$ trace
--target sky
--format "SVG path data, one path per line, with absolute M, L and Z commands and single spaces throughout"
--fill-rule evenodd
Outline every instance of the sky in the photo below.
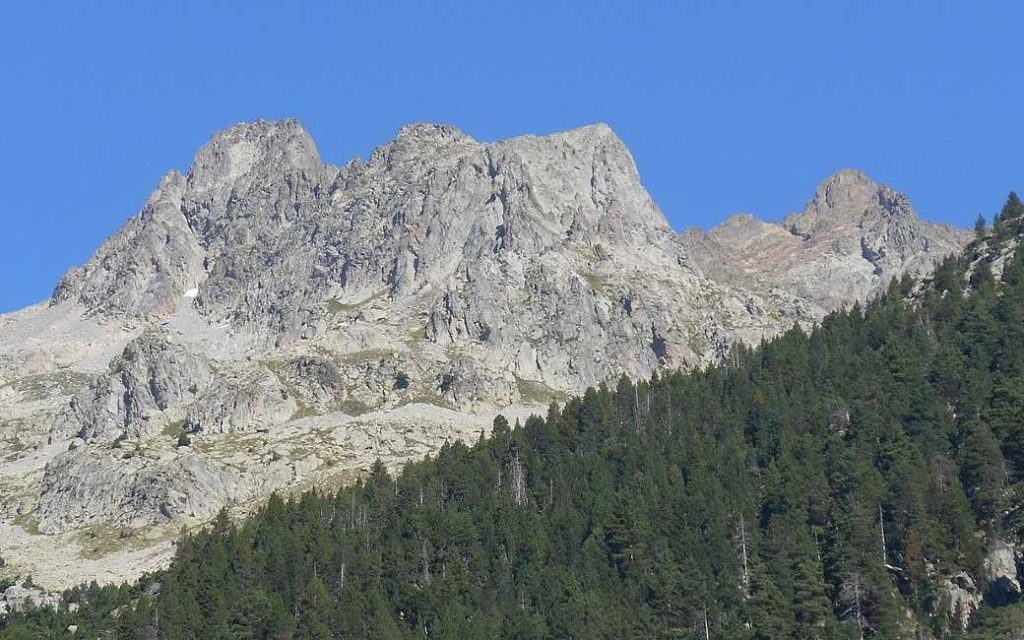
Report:
M 820 181 L 841 168 L 855 167 L 909 195 L 923 218 L 965 226 L 998 210 L 1010 189 L 1024 190 L 1021 115 L 1024 111 L 1024 2 L 867 1 L 847 2 L 528 1 L 223 2 L 219 1 L 125 2 L 20 2 L 5 5 L 0 28 L 0 312 L 46 299 L 63 271 L 87 260 L 100 243 L 137 211 L 166 170 L 187 170 L 194 152 L 216 131 L 241 121 L 297 117 L 311 133 L 326 161 L 341 165 L 389 140 L 406 121 L 450 122 L 481 141 L 553 132 L 595 122 L 609 123 L 633 152 L 644 184 L 676 229 L 712 226 L 740 210 L 773 220 L 802 208 Z

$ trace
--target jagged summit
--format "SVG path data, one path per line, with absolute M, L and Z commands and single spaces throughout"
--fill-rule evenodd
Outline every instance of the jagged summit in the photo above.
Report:
M 582 146 L 593 144 L 610 143 L 625 146 L 613 129 L 607 123 L 597 122 L 576 127 L 566 130 L 543 135 L 526 134 L 509 138 L 508 141 L 532 139 L 548 139 L 561 141 L 567 144 Z
M 259 121 L 234 125 L 214 135 L 210 142 L 199 149 L 188 172 L 189 188 L 200 191 L 231 183 L 243 177 L 255 178 L 264 177 L 271 173 L 284 173 L 290 171 L 316 172 L 321 168 L 320 157 L 313 139 L 297 120 L 287 119 L 278 121 Z
M 444 140 L 469 141 L 476 142 L 455 125 L 441 123 L 421 122 L 403 124 L 394 140 Z
M 447 124 L 425 123 L 412 123 L 403 125 L 393 139 L 376 148 L 371 155 L 370 163 L 384 163 L 391 169 L 404 162 L 412 162 L 418 164 L 435 161 L 439 154 L 450 153 L 453 149 L 460 146 L 467 150 L 479 148 L 481 144 L 455 126 Z
M 54 291 L 53 302 L 76 300 L 97 312 L 141 318 L 166 316 L 187 305 L 206 315 L 258 326 L 289 339 L 322 330 L 319 310 L 329 299 L 361 300 L 383 289 L 392 300 L 471 274 L 486 255 L 538 256 L 570 244 L 633 254 L 645 247 L 682 243 L 689 254 L 682 263 L 703 265 L 706 273 L 739 274 L 786 288 L 797 281 L 796 290 L 825 309 L 870 295 L 883 278 L 925 268 L 966 241 L 960 232 L 919 221 L 907 198 L 855 169 L 841 170 L 821 183 L 804 209 L 776 225 L 747 216 L 733 217 L 709 233 L 710 246 L 687 235 L 677 236 L 643 187 L 631 153 L 608 125 L 599 123 L 545 136 L 528 135 L 482 144 L 450 124 L 413 123 L 402 127 L 395 138 L 377 148 L 367 163 L 351 163 L 341 170 L 323 163 L 310 136 L 296 119 L 238 124 L 214 135 L 198 152 L 187 177 L 168 174 L 141 212 L 112 237 L 83 268 L 70 271 Z M 835 262 L 831 280 L 820 278 L 821 260 Z M 836 280 L 856 279 L 834 291 Z
M 808 205 L 813 207 L 817 210 L 829 210 L 869 200 L 877 193 L 881 186 L 861 170 L 853 168 L 846 168 L 836 172 L 821 182 L 817 187 L 814 196 Z
M 885 185 L 877 183 L 861 171 L 854 169 L 844 169 L 834 174 L 819 184 L 812 199 L 808 202 L 803 211 L 787 217 L 783 223 L 795 233 L 802 235 L 812 234 L 823 228 L 834 226 L 838 223 L 858 222 L 863 218 L 887 217 L 916 219 L 917 215 L 906 196 Z
M 719 224 L 712 228 L 711 232 L 716 234 L 741 232 L 742 233 L 748 233 L 751 228 L 758 228 L 771 224 L 760 219 L 751 213 L 743 212 L 739 212 L 729 216 Z
M 564 160 L 575 154 L 600 152 L 615 156 L 616 160 L 635 174 L 636 168 L 631 154 L 625 144 L 608 124 L 602 123 L 594 123 L 560 132 L 543 135 L 526 134 L 491 143 L 492 148 L 505 146 L 522 149 L 542 148 L 561 155 Z
M 507 250 L 533 253 L 567 240 L 612 246 L 652 242 L 671 233 L 667 222 L 643 188 L 630 153 L 605 124 L 547 136 L 525 136 L 484 145 L 450 125 L 414 124 L 404 126 L 394 139 L 375 150 L 368 163 L 351 164 L 340 170 L 322 163 L 313 140 L 296 120 L 239 124 L 217 134 L 198 153 L 186 178 L 168 176 L 139 216 L 128 222 L 83 268 L 70 271 L 55 291 L 54 302 L 75 299 L 102 312 L 145 317 L 170 313 L 187 303 L 181 296 L 193 289 L 196 309 L 295 332 L 311 320 L 310 310 L 332 296 L 359 297 L 382 286 L 405 291 L 448 277 L 457 258 Z
M 825 310 L 858 300 L 865 301 L 892 278 L 908 273 L 917 276 L 924 275 L 943 257 L 960 249 L 971 237 L 966 231 L 921 220 L 912 207 L 908 198 L 890 187 L 876 182 L 858 169 L 844 169 L 822 181 L 802 211 L 788 216 L 779 224 L 762 222 L 748 215 L 733 216 L 707 234 L 712 246 L 704 251 L 704 264 L 709 268 L 716 266 L 742 280 L 752 279 L 762 286 L 778 286 L 797 292 L 802 298 Z
M 206 315 L 254 325 L 290 339 L 323 329 L 320 309 L 329 299 L 360 300 L 384 290 L 391 301 L 470 275 L 486 257 L 509 254 L 531 258 L 572 245 L 632 255 L 646 247 L 683 243 L 689 254 L 681 263 L 702 264 L 706 273 L 735 273 L 787 288 L 787 277 L 800 283 L 794 289 L 826 310 L 850 298 L 863 299 L 878 287 L 878 280 L 912 269 L 922 270 L 966 240 L 960 232 L 919 221 L 907 198 L 854 169 L 841 170 L 821 183 L 804 209 L 776 226 L 748 216 L 733 217 L 709 233 L 710 245 L 675 233 L 643 187 L 631 153 L 609 126 L 599 123 L 545 136 L 528 135 L 482 144 L 450 124 L 415 123 L 402 126 L 395 138 L 377 148 L 367 163 L 351 163 L 340 170 L 322 162 L 312 139 L 296 119 L 238 124 L 214 135 L 199 151 L 186 177 L 168 174 L 142 211 L 109 240 L 85 266 L 68 272 L 54 292 L 53 303 L 75 300 L 101 313 L 145 318 L 167 316 L 186 306 Z M 822 260 L 836 262 L 832 280 L 822 280 L 820 271 L 802 272 L 810 263 L 823 268 Z M 855 273 L 857 282 L 833 291 L 836 279 L 847 280 Z

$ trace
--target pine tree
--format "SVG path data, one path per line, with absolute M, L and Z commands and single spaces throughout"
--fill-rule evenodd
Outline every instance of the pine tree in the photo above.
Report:
M 986 218 L 982 215 L 979 215 L 975 222 L 974 229 L 976 239 L 983 239 L 988 233 L 988 227 Z
M 961 439 L 960 451 L 961 471 L 966 492 L 979 523 L 988 526 L 993 526 L 1005 507 L 1005 480 L 1006 474 L 998 443 L 987 424 L 975 421 L 965 425 Z

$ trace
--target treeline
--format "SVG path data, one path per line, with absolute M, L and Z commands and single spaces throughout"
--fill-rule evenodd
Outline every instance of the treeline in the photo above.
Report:
M 291 502 L 275 496 L 257 515 L 237 526 L 223 513 L 207 530 L 181 539 L 172 567 L 133 586 L 76 589 L 65 597 L 80 609 L 35 610 L 0 622 L 0 638 L 66 637 L 68 625 L 78 625 L 77 637 L 146 638 L 852 638 L 1003 637 L 1024 623 L 1024 607 L 1011 590 L 985 590 L 983 560 L 992 540 L 1018 541 L 1024 531 L 1024 323 L 1024 249 L 1013 251 L 1024 221 L 1024 206 L 1012 195 L 991 230 L 983 229 L 964 255 L 944 261 L 929 283 L 895 282 L 879 300 L 831 315 L 809 332 L 797 328 L 755 349 L 737 347 L 726 365 L 598 389 L 513 427 L 499 417 L 490 436 L 472 445 L 447 443 L 434 459 L 408 465 L 394 478 L 377 464 L 363 480 L 335 494 L 308 493 Z M 966 633 L 946 597 L 949 579 L 962 571 L 972 576 L 985 598 Z

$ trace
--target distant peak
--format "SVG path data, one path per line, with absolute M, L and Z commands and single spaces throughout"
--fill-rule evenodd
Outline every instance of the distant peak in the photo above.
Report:
M 528 134 L 514 137 L 498 142 L 505 142 L 514 144 L 521 141 L 536 141 L 559 142 L 574 147 L 582 147 L 605 146 L 611 144 L 625 148 L 625 145 L 619 137 L 610 126 L 604 123 L 594 123 L 566 130 L 543 135 Z
M 712 238 L 733 245 L 744 244 L 762 237 L 765 232 L 777 228 L 773 225 L 765 222 L 750 213 L 740 212 L 731 215 L 725 220 L 708 231 L 708 235 Z
M 843 169 L 831 175 L 817 186 L 815 193 L 802 212 L 788 217 L 784 223 L 790 230 L 801 235 L 813 233 L 815 229 L 840 222 L 868 216 L 917 217 L 907 197 L 888 186 L 875 181 L 862 171 L 855 169 Z
M 305 131 L 298 119 L 294 118 L 284 118 L 276 120 L 269 120 L 259 119 L 249 122 L 240 122 L 222 129 L 213 135 L 214 139 L 231 136 L 238 136 L 265 135 L 280 131 L 290 131 L 301 132 Z
M 820 209 L 832 209 L 845 204 L 857 204 L 875 199 L 881 186 L 862 171 L 855 169 L 844 169 L 835 173 L 819 184 L 812 202 Z
M 416 122 L 402 125 L 396 138 L 401 139 L 449 139 L 453 140 L 466 139 L 471 138 L 455 126 L 450 124 L 436 123 Z
M 737 232 L 743 232 L 751 227 L 764 225 L 765 223 L 761 221 L 752 214 L 744 212 L 739 212 L 730 215 L 724 220 L 707 231 L 713 236 L 718 235 L 729 234 Z
M 298 143 L 304 146 L 310 146 L 314 144 L 310 135 L 297 119 L 290 118 L 279 120 L 258 120 L 251 122 L 243 122 L 228 127 L 215 133 L 209 142 L 200 149 L 200 153 L 210 147 L 228 147 L 242 143 L 250 143 L 266 148 Z
M 904 195 L 883 184 L 876 182 L 865 173 L 856 169 L 844 169 L 835 173 L 818 185 L 814 198 L 808 204 L 803 213 L 832 214 L 857 214 L 881 208 L 891 214 L 914 214 L 909 201 Z
M 200 189 L 218 184 L 227 183 L 263 170 L 299 170 L 316 171 L 322 164 L 314 141 L 297 119 L 284 119 L 275 121 L 258 120 L 253 122 L 236 124 L 218 132 L 197 152 L 189 173 L 189 181 Z
M 848 183 L 871 184 L 877 184 L 866 173 L 859 169 L 853 168 L 845 168 L 837 171 L 823 181 L 821 185 L 832 184 Z
M 720 227 L 741 227 L 755 222 L 760 223 L 761 221 L 751 214 L 746 212 L 738 212 L 727 217 L 723 222 L 718 225 Z
M 579 137 L 597 137 L 602 138 L 609 137 L 619 139 L 618 135 L 614 131 L 609 125 L 603 122 L 599 122 L 585 125 L 565 131 L 560 135 Z
M 595 123 L 559 132 L 542 135 L 527 134 L 498 141 L 488 146 L 498 149 L 512 150 L 522 158 L 544 159 L 565 158 L 565 153 L 578 154 L 582 157 L 592 157 L 599 156 L 616 166 L 634 181 L 639 183 L 639 175 L 632 155 L 625 144 L 606 123 Z
M 453 125 L 447 124 L 418 122 L 402 125 L 396 137 L 374 150 L 370 162 L 384 162 L 390 165 L 402 162 L 409 159 L 426 158 L 435 155 L 437 151 L 454 145 L 467 144 L 476 144 L 475 140 Z

